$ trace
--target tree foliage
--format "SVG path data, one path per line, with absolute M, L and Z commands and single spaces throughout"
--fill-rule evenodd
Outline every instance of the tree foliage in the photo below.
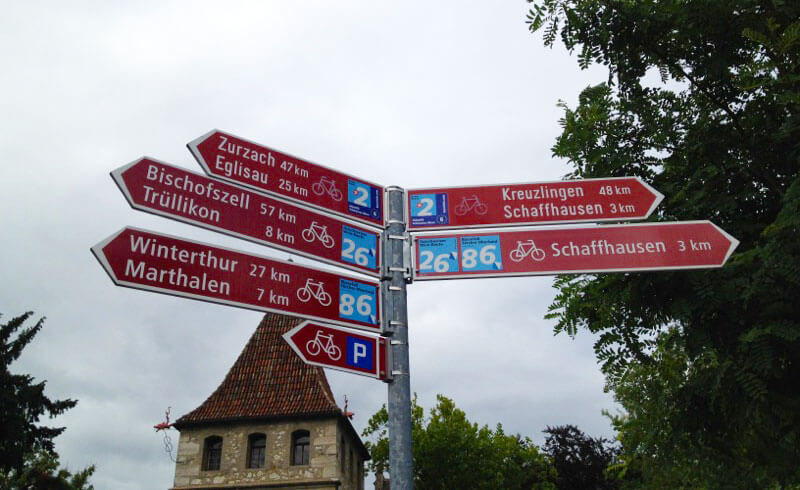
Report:
M 0 471 L 0 488 L 18 490 L 93 490 L 94 486 L 89 483 L 89 479 L 96 468 L 92 465 L 76 473 L 71 473 L 68 469 L 60 468 L 57 454 L 45 451 L 41 451 L 34 454 L 27 454 L 23 465 L 21 469 L 7 472 Z
M 611 416 L 612 423 L 617 432 L 622 448 L 615 470 L 624 481 L 635 484 L 626 488 L 705 488 L 708 482 L 713 482 L 717 488 L 739 488 L 739 474 L 756 471 L 752 464 L 745 468 L 739 466 L 748 463 L 742 458 L 728 458 L 721 454 L 714 454 L 714 448 L 702 443 L 684 431 L 673 430 L 674 400 L 682 390 L 689 370 L 693 369 L 682 345 L 681 332 L 675 327 L 659 335 L 652 357 L 654 362 L 647 364 L 633 362 L 615 386 L 615 396 L 626 409 L 626 413 Z M 702 366 L 701 360 L 694 364 Z
M 758 488 L 800 482 L 800 391 L 800 241 L 800 3 L 780 0 L 530 0 L 534 5 L 527 18 L 532 31 L 542 30 L 546 46 L 560 41 L 576 55 L 581 68 L 596 64 L 608 67 L 607 82 L 584 89 L 574 109 L 563 103 L 562 131 L 553 148 L 554 155 L 567 159 L 574 167 L 571 177 L 641 176 L 666 195 L 654 220 L 710 219 L 742 242 L 726 266 L 720 270 L 562 276 L 554 281 L 559 291 L 548 316 L 557 319 L 557 331 L 574 335 L 583 328 L 598 335 L 595 349 L 610 386 L 628 413 L 617 421 L 628 458 L 635 456 L 644 477 L 683 485 L 671 469 L 677 460 L 702 471 L 698 478 L 711 488 L 736 479 L 736 486 Z
M 20 357 L 21 353 L 43 326 L 44 318 L 39 319 L 32 327 L 22 327 L 33 312 L 28 312 L 0 325 L 0 481 L 4 488 L 34 489 L 74 489 L 92 488 L 87 482 L 94 469 L 93 465 L 74 475 L 66 470 L 58 470 L 58 456 L 54 449 L 53 439 L 64 431 L 63 427 L 38 426 L 41 416 L 47 415 L 51 418 L 61 414 L 76 405 L 76 400 L 52 400 L 44 394 L 45 381 L 36 383 L 33 377 L 27 374 L 12 374 L 9 369 L 11 364 Z
M 559 490 L 613 490 L 619 488 L 619 480 L 613 475 L 607 475 L 609 468 L 615 464 L 618 448 L 609 441 L 603 438 L 593 438 L 585 434 L 574 425 L 549 427 L 544 431 L 547 435 L 542 451 L 549 456 L 558 475 L 556 483 Z
M 494 430 L 470 422 L 463 411 L 457 408 L 453 401 L 441 395 L 437 395 L 437 404 L 430 412 L 430 416 L 425 419 L 423 409 L 416 403 L 416 396 L 412 403 L 412 426 L 414 478 L 414 487 L 419 490 L 435 489 L 440 490 L 459 488 L 495 490 L 500 488 L 509 490 L 554 489 L 555 472 L 530 439 L 519 436 L 505 434 L 499 423 Z M 389 459 L 388 440 L 388 414 L 385 405 L 371 417 L 363 435 L 375 439 L 365 442 L 371 454 L 370 469 L 376 472 L 383 472 L 388 466 Z

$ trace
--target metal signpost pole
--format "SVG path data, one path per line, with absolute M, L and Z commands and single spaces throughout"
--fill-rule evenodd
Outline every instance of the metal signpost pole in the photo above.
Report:
M 406 279 L 410 277 L 410 246 L 404 218 L 404 194 L 403 189 L 393 186 L 387 188 L 387 203 L 388 217 L 385 235 L 385 263 L 384 286 L 382 292 L 386 309 L 385 320 L 385 330 L 389 335 L 393 364 L 391 370 L 392 380 L 388 385 L 390 484 L 393 490 L 413 490 L 413 483 L 411 407 L 408 340 Z

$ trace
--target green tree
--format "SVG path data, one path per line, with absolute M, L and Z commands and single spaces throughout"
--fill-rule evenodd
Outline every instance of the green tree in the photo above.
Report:
M 34 454 L 27 454 L 23 465 L 21 469 L 16 469 L 6 472 L 0 470 L 0 488 L 12 490 L 93 490 L 93 486 L 88 481 L 94 471 L 94 466 L 90 466 L 74 474 L 63 468 L 59 468 L 58 456 L 53 452 L 41 451 Z
M 622 442 L 638 441 L 628 453 L 638 455 L 645 480 L 669 477 L 673 461 L 697 461 L 690 466 L 702 469 L 703 486 L 717 488 L 735 480 L 735 487 L 763 488 L 800 482 L 800 391 L 800 252 L 800 48 L 800 3 L 778 0 L 528 0 L 534 3 L 528 21 L 532 31 L 542 30 L 546 46 L 560 41 L 576 55 L 581 68 L 596 64 L 608 67 L 608 82 L 584 89 L 575 108 L 563 104 L 562 132 L 552 150 L 575 167 L 571 177 L 641 176 L 666 195 L 654 220 L 710 219 L 742 242 L 728 264 L 720 270 L 562 276 L 554 282 L 559 291 L 548 316 L 557 319 L 556 331 L 574 335 L 582 328 L 599 335 L 595 348 L 609 385 L 626 410 Z
M 593 438 L 587 435 L 573 425 L 563 426 L 549 427 L 544 431 L 547 435 L 542 451 L 550 458 L 558 475 L 556 482 L 558 490 L 614 490 L 620 487 L 618 479 L 607 475 L 607 470 L 615 464 L 618 448 L 605 438 Z
M 0 481 L 2 488 L 23 489 L 78 489 L 91 488 L 87 480 L 94 470 L 93 465 L 74 475 L 66 470 L 58 470 L 58 456 L 54 449 L 53 439 L 64 431 L 63 427 L 48 427 L 38 425 L 40 418 L 46 414 L 52 418 L 75 406 L 76 400 L 51 400 L 44 393 L 45 381 L 35 383 L 32 376 L 25 374 L 12 374 L 9 369 L 11 364 L 20 357 L 21 353 L 43 326 L 44 318 L 38 320 L 35 325 L 23 328 L 23 324 L 33 313 L 28 312 L 0 325 L 0 421 Z
M 623 481 L 629 483 L 622 488 L 705 488 L 707 482 L 715 482 L 720 488 L 737 488 L 738 471 L 731 471 L 726 474 L 725 469 L 713 466 L 723 461 L 708 453 L 712 448 L 698 442 L 686 432 L 673 430 L 672 423 L 674 398 L 682 389 L 687 378 L 686 373 L 698 367 L 703 370 L 703 360 L 699 359 L 691 365 L 682 345 L 680 329 L 672 328 L 658 336 L 651 363 L 632 363 L 615 385 L 615 397 L 627 409 L 626 413 L 610 416 L 622 448 L 613 472 Z
M 437 395 L 437 404 L 430 412 L 430 416 L 426 420 L 423 409 L 416 403 L 416 396 L 412 403 L 412 426 L 414 477 L 414 488 L 421 490 L 469 489 L 505 490 L 554 489 L 555 473 L 547 460 L 530 440 L 517 435 L 506 435 L 499 423 L 494 431 L 485 426 L 481 427 L 467 419 L 464 412 L 456 407 L 453 401 L 441 395 Z M 371 455 L 370 469 L 378 473 L 388 468 L 389 459 L 388 436 L 388 412 L 384 406 L 371 417 L 363 435 L 374 439 L 366 442 Z

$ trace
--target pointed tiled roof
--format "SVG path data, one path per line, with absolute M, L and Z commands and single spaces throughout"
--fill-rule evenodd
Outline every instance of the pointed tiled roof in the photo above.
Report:
M 213 423 L 288 417 L 333 416 L 342 416 L 342 411 L 336 404 L 326 377 L 322 368 L 308 365 L 297 355 L 281 336 L 300 322 L 297 318 L 275 314 L 266 314 L 240 355 L 218 388 L 199 407 L 175 421 L 176 428 Z

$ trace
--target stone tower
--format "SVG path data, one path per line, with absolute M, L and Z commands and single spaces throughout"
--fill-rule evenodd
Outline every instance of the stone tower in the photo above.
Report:
M 174 425 L 180 434 L 173 490 L 269 489 L 316 490 L 363 490 L 363 464 L 369 454 L 349 420 L 336 404 L 323 370 L 318 367 L 306 365 L 283 339 L 282 334 L 298 324 L 299 319 L 267 313 L 218 388 L 199 407 L 178 419 Z

